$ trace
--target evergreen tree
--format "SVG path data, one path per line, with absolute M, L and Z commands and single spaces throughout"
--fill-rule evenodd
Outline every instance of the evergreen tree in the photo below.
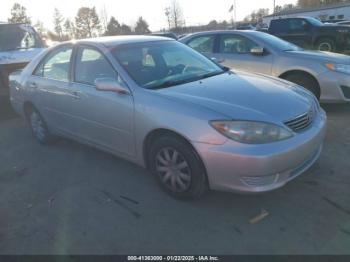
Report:
M 91 8 L 85 7 L 81 7 L 78 11 L 77 15 L 75 19 L 76 37 L 80 39 L 83 38 L 87 38 L 96 37 L 100 35 L 101 27 L 99 18 L 96 12 L 96 11 L 95 7 Z
M 12 8 L 11 11 L 11 16 L 8 20 L 9 23 L 20 23 L 31 24 L 31 20 L 29 16 L 27 15 L 25 7 L 17 3 L 15 3 Z
M 135 29 L 135 33 L 138 34 L 149 34 L 150 32 L 148 23 L 141 17 L 140 16 L 136 24 Z

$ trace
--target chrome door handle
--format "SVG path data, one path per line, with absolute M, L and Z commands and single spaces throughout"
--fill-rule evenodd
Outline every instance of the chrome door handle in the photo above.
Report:
M 73 98 L 79 100 L 77 99 L 81 99 L 80 93 L 81 95 L 81 93 L 77 91 L 73 91 L 72 94 Z

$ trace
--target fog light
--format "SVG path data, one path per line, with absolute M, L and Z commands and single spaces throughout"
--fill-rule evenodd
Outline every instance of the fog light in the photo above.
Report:
M 259 176 L 255 177 L 251 176 L 247 177 L 242 177 L 241 180 L 245 185 L 252 187 L 258 187 L 271 185 L 275 183 L 279 180 L 280 174 L 274 174 L 276 175 L 263 176 Z

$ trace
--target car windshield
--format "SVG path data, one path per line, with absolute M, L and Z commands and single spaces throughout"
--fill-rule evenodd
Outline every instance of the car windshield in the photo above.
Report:
M 302 51 L 303 49 L 289 42 L 283 40 L 279 38 L 269 34 L 265 33 L 258 33 L 259 38 L 269 46 L 271 46 L 275 49 L 276 49 L 280 51 Z
M 313 18 L 310 17 L 306 19 L 308 22 L 315 26 L 323 26 L 324 24 L 320 21 L 314 18 Z
M 221 67 L 202 55 L 188 47 L 176 41 L 164 41 L 160 42 L 151 42 L 129 46 L 119 47 L 112 51 L 115 57 L 137 84 L 147 89 L 156 89 L 169 87 L 194 81 L 220 74 L 226 72 Z
M 18 24 L 6 24 L 4 25 L 0 25 L 0 51 L 9 51 L 23 49 L 35 48 L 39 48 L 43 47 L 42 43 L 38 36 L 32 27 L 24 25 Z

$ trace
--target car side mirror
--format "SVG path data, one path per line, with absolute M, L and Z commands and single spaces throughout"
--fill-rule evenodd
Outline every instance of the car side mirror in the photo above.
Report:
M 264 47 L 255 47 L 251 49 L 250 52 L 251 54 L 257 56 L 261 56 L 265 54 L 265 51 Z
M 114 79 L 112 78 L 97 78 L 95 81 L 95 85 L 97 90 L 102 91 L 108 91 L 115 92 L 119 94 L 130 94 L 130 92 L 128 88 L 123 86 Z

